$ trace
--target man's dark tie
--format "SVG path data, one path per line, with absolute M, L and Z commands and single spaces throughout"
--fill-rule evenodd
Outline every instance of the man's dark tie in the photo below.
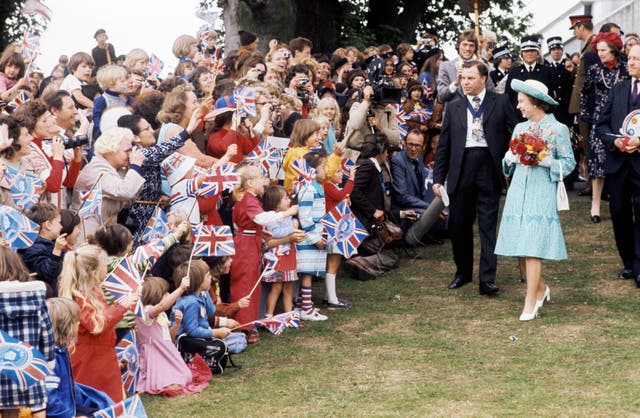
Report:
M 423 196 L 423 189 L 422 185 L 423 181 L 422 182 L 421 168 L 419 162 L 416 160 L 411 160 L 412 164 L 414 168 L 414 173 L 417 180 L 418 187 L 420 198 L 424 197 Z
M 638 94 L 638 84 L 640 80 L 640 79 L 635 79 L 633 82 L 633 86 L 631 94 L 631 102 L 635 104 L 637 100 Z
M 481 100 L 478 96 L 474 96 L 472 100 L 472 105 L 475 111 L 476 111 L 480 108 Z

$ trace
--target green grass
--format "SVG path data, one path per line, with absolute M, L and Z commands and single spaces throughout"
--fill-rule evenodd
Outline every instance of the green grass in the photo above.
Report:
M 412 261 L 403 256 L 399 269 L 374 281 L 359 282 L 340 274 L 338 282 L 339 294 L 354 302 L 353 308 L 343 312 L 329 312 L 329 320 L 322 323 L 306 323 L 303 329 L 286 330 L 279 338 L 263 333 L 261 342 L 234 358 L 243 368 L 214 378 L 204 393 L 169 399 L 143 395 L 143 402 L 150 417 L 286 416 L 640 416 L 640 401 L 637 396 L 640 377 L 640 334 L 637 323 L 639 291 L 633 282 L 614 280 L 621 266 L 615 248 L 606 201 L 601 224 L 592 224 L 588 217 L 589 199 L 572 196 L 572 211 L 561 214 L 570 259 L 563 262 L 543 262 L 543 273 L 551 289 L 551 302 L 545 305 L 538 319 L 525 323 L 518 321 L 526 289 L 519 281 L 517 260 L 500 257 L 497 283 L 501 289 L 500 297 L 489 299 L 478 295 L 477 281 L 453 292 L 445 288 L 455 272 L 449 242 L 442 246 L 429 246 L 418 251 L 423 258 Z M 314 289 L 316 302 L 321 295 L 321 282 Z

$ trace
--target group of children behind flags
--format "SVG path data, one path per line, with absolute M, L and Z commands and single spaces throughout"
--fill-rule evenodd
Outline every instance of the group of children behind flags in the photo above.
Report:
M 48 377 L 36 381 L 26 390 L 2 374 L 3 405 L 31 407 L 33 416 L 64 416 L 107 408 L 126 400 L 125 392 L 173 395 L 203 391 L 213 374 L 233 365 L 227 353 L 237 353 L 259 340 L 258 328 L 263 326 L 278 335 L 286 327 L 298 327 L 299 320 L 318 321 L 327 319 L 312 302 L 312 277 L 326 277 L 325 304 L 330 308 L 348 308 L 351 303 L 336 296 L 336 277 L 344 252 L 322 222 L 333 207 L 348 200 L 356 170 L 345 173 L 341 168 L 355 165 L 342 159 L 345 144 L 337 143 L 328 157 L 319 138 L 320 126 L 312 120 L 301 119 L 293 126 L 292 144 L 283 161 L 286 188 L 269 178 L 266 157 L 274 152 L 266 139 L 256 148 L 255 157 L 237 165 L 227 162 L 238 150 L 232 143 L 226 157 L 207 170 L 198 169 L 192 157 L 174 152 L 160 164 L 172 190 L 167 212 L 157 204 L 137 246 L 130 228 L 103 217 L 102 176 L 81 193 L 81 206 L 75 211 L 35 198 L 20 210 L 7 198 L 2 206 L 2 236 L 5 246 L 0 249 L 0 265 L 6 270 L 1 279 L 11 286 L 1 292 L 0 308 L 16 309 L 15 295 L 23 295 L 26 288 L 33 290 L 33 297 L 23 304 L 40 304 L 37 331 L 20 339 L 37 348 L 54 364 Z M 210 198 L 231 203 L 231 223 L 203 222 L 198 208 Z M 230 276 L 229 301 L 223 304 L 218 283 L 223 276 Z M 101 225 L 91 234 L 86 233 L 86 222 L 91 217 Z M 0 329 L 6 330 L 5 315 L 0 315 Z M 261 289 L 268 291 L 261 310 Z M 50 313 L 43 307 L 45 293 Z M 101 135 L 111 135 L 108 128 Z

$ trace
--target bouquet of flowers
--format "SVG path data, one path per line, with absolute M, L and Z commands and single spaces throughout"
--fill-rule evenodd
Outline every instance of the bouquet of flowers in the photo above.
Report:
M 534 166 L 538 165 L 541 160 L 550 155 L 550 145 L 536 133 L 528 132 L 524 132 L 511 140 L 509 144 L 510 151 L 519 156 L 519 162 L 524 165 Z

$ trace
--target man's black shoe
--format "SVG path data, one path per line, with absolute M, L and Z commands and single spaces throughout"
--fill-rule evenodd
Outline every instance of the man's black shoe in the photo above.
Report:
M 619 273 L 617 277 L 617 278 L 621 280 L 630 279 L 634 277 L 633 272 L 631 269 L 623 268 Z
M 493 295 L 498 293 L 499 292 L 499 288 L 493 283 L 480 283 L 479 289 L 479 293 L 482 295 Z
M 461 287 L 471 282 L 471 279 L 466 279 L 462 276 L 460 275 L 456 275 L 453 280 L 448 286 L 449 289 L 456 289 Z

